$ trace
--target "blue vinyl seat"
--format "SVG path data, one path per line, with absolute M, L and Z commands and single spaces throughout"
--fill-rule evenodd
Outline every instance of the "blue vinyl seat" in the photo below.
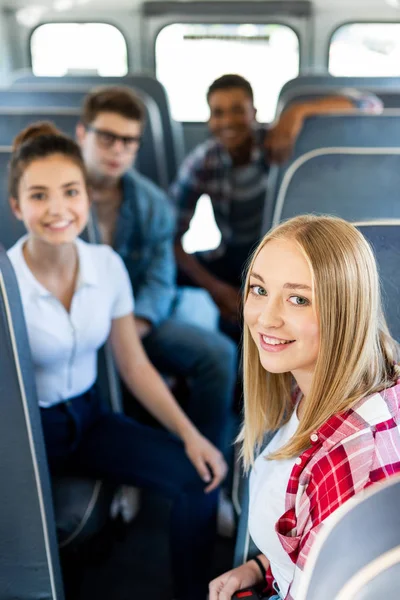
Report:
M 116 486 L 110 483 L 83 477 L 57 477 L 52 480 L 54 505 L 57 533 L 60 547 L 64 549 L 73 550 L 102 529 L 109 519 L 110 507 Z M 98 383 L 103 402 L 119 413 L 122 408 L 121 391 L 118 377 L 115 370 L 110 348 L 106 345 L 100 350 L 98 358 Z M 13 215 L 7 201 L 3 201 L 0 205 L 0 243 L 7 249 L 13 245 L 25 232 L 24 227 Z M 95 234 L 94 227 L 90 223 L 83 236 L 88 241 L 95 241 Z M 8 159 L 7 153 L 0 153 L 0 173 L 6 174 L 6 170 L 2 168 L 2 160 Z
M 353 148 L 339 147 L 331 148 L 327 147 L 308 152 L 296 159 L 283 174 L 276 197 L 273 218 L 266 214 L 262 231 L 268 230 L 271 224 L 276 224 L 285 219 L 304 213 L 333 214 L 351 221 L 400 218 L 400 205 L 397 198 L 400 182 L 400 148 L 375 148 L 367 147 Z
M 283 218 L 285 210 L 281 211 L 282 189 L 294 173 L 297 181 L 298 170 L 303 170 L 303 163 L 308 163 L 305 167 L 310 178 L 308 182 L 314 198 L 314 192 L 323 193 L 318 202 L 318 206 L 322 201 L 322 208 L 315 207 L 308 209 L 324 212 L 324 195 L 331 192 L 323 186 L 319 187 L 319 177 L 316 172 L 317 164 L 322 168 L 326 166 L 325 159 L 320 158 L 318 153 L 310 154 L 315 151 L 324 149 L 331 152 L 346 153 L 348 148 L 353 149 L 354 153 L 360 148 L 360 154 L 375 152 L 376 158 L 373 169 L 380 168 L 387 159 L 378 158 L 379 152 L 389 152 L 392 147 L 395 154 L 400 146 L 400 111 L 390 111 L 381 115 L 368 115 L 360 113 L 328 115 L 321 115 L 307 118 L 297 140 L 290 160 L 282 165 L 274 165 L 270 171 L 263 222 L 260 233 L 264 233 L 270 228 L 272 224 Z M 355 165 L 357 162 L 357 176 L 361 178 L 359 184 L 365 189 L 370 172 L 364 172 L 365 168 L 370 168 L 374 158 L 364 158 L 370 164 L 364 168 L 362 164 L 363 159 L 357 160 L 355 157 L 349 160 Z M 382 211 L 369 215 L 358 214 L 348 217 L 353 220 L 363 218 L 392 217 L 396 215 L 386 213 L 382 206 Z M 336 177 L 339 186 L 343 174 L 337 170 Z M 349 205 L 357 206 L 356 198 L 353 198 Z M 393 174 L 387 172 L 390 182 Z M 333 164 L 333 159 L 326 159 L 329 163 Z M 314 184 L 314 175 L 316 175 L 316 188 Z M 303 207 L 299 212 L 306 212 Z M 291 215 L 295 208 L 290 208 Z M 310 204 L 314 203 L 312 198 Z
M 400 273 L 399 269 L 400 259 L 400 220 L 386 220 L 380 221 L 359 222 L 355 224 L 370 243 L 374 251 L 378 265 L 381 284 L 382 297 L 385 315 L 391 335 L 400 343 L 400 305 L 398 301 L 400 294 Z
M 0 599 L 5 600 L 60 600 L 64 598 L 59 565 L 49 478 L 31 358 L 18 287 L 15 275 L 4 249 L 0 248 L 0 457 L 1 499 L 0 522 Z
M 335 76 L 323 74 L 324 75 L 301 75 L 285 83 L 281 89 L 278 100 L 277 109 L 278 114 L 287 106 L 292 102 L 307 98 L 311 99 L 320 95 L 327 95 L 336 93 L 349 88 L 372 93 L 381 98 L 386 108 L 394 107 L 398 107 L 396 99 L 390 96 L 398 96 L 400 92 L 400 77 L 353 77 Z
M 373 486 L 364 493 L 360 493 L 347 502 L 328 518 L 325 531 L 322 529 L 309 556 L 296 600 L 321 600 L 321 598 L 331 598 L 337 600 L 374 600 L 378 599 L 395 600 L 399 597 L 400 573 L 400 477 L 394 476 L 384 482 Z
M 0 90 L 0 145 L 10 146 L 17 133 L 35 121 L 50 120 L 65 133 L 74 139 L 76 126 L 80 118 L 81 111 L 80 106 L 84 97 L 91 88 L 69 89 L 62 91 L 53 87 L 52 91 L 48 89 L 21 93 L 10 90 Z M 146 110 L 146 122 L 135 166 L 144 175 L 148 177 L 162 188 L 168 187 L 168 178 L 166 160 L 163 152 L 164 142 L 160 113 L 156 104 L 153 99 L 145 94 L 140 93 Z M 14 95 L 19 95 L 18 105 L 13 105 Z M 11 103 L 5 106 L 5 101 Z
M 160 112 L 162 128 L 164 136 L 164 151 L 167 164 L 167 175 L 169 184 L 175 178 L 176 172 L 184 157 L 184 145 L 182 124 L 172 119 L 168 96 L 164 87 L 155 77 L 144 74 L 129 74 L 123 77 L 102 77 L 94 75 L 69 75 L 62 77 L 39 77 L 32 74 L 32 72 L 23 71 L 15 73 L 11 85 L 14 90 L 22 86 L 43 86 L 56 85 L 61 89 L 65 86 L 80 86 L 84 85 L 92 87 L 102 85 L 126 85 L 141 91 L 153 99 Z

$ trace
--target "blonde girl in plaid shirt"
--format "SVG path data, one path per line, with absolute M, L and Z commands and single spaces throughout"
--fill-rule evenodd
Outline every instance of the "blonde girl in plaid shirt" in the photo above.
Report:
M 305 215 L 284 222 L 265 236 L 254 253 L 247 274 L 244 296 L 244 367 L 245 419 L 240 437 L 245 468 L 250 469 L 260 449 L 265 433 L 277 430 L 287 423 L 296 409 L 300 423 L 289 441 L 268 455 L 268 461 L 294 460 L 284 499 L 285 510 L 269 533 L 277 536 L 293 567 L 293 578 L 285 595 L 276 595 L 276 583 L 268 556 L 261 554 L 257 557 L 267 572 L 264 578 L 259 565 L 253 560 L 215 579 L 210 585 L 210 600 L 229 600 L 235 591 L 254 585 L 264 586 L 265 597 L 295 600 L 303 569 L 311 547 L 326 518 L 346 501 L 369 486 L 400 471 L 400 374 L 396 344 L 389 334 L 382 311 L 378 275 L 374 255 L 367 241 L 355 227 L 343 220 L 332 217 Z M 301 402 L 295 406 L 293 391 L 294 383 L 302 393 Z

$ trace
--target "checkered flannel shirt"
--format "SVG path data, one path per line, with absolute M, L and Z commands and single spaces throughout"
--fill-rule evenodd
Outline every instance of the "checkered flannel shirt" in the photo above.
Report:
M 373 484 L 400 472 L 400 378 L 394 386 L 361 400 L 350 410 L 343 414 L 333 416 L 321 428 L 311 435 L 310 446 L 297 460 L 290 477 L 286 494 L 286 511 L 275 525 L 277 534 L 283 547 L 295 565 L 294 579 L 284 600 L 295 600 L 302 572 L 311 548 L 327 517 L 353 496 Z M 272 591 L 273 574 L 270 568 L 267 574 L 267 591 Z

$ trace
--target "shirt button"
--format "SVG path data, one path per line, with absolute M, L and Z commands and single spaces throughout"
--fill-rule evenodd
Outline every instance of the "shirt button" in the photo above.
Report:
M 319 438 L 318 439 L 318 434 L 314 434 L 316 433 L 313 434 L 310 436 L 310 440 L 313 442 L 317 442 Z
M 301 465 L 302 463 L 302 459 L 299 457 L 298 457 L 295 462 L 296 465 Z

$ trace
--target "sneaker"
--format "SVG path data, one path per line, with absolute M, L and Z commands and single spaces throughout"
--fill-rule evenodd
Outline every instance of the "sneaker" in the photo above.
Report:
M 141 502 L 141 490 L 138 488 L 130 486 L 122 486 L 117 492 L 113 500 L 110 511 L 112 518 L 116 518 L 120 514 L 125 523 L 130 523 L 137 515 L 139 511 Z

